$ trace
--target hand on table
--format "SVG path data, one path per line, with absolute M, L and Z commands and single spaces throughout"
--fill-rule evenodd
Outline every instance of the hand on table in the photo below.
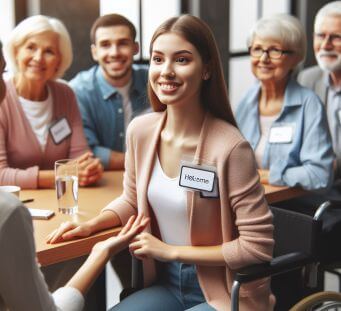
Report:
M 78 224 L 74 222 L 69 221 L 62 223 L 60 226 L 47 236 L 46 242 L 49 244 L 52 244 L 69 240 L 76 238 L 82 237 L 86 237 L 90 236 L 92 232 L 91 227 L 87 223 L 79 224 Z
M 260 182 L 263 184 L 269 184 L 269 170 L 266 170 L 258 169 L 258 173 L 260 177 Z
M 136 236 L 134 240 L 129 246 L 130 251 L 133 255 L 139 259 L 148 258 L 152 258 L 161 261 L 170 261 L 174 260 L 173 251 L 173 246 L 165 243 L 152 235 L 152 234 L 144 232 Z
M 109 258 L 127 247 L 128 245 L 135 236 L 143 231 L 149 222 L 149 218 L 142 215 L 136 216 L 138 217 L 133 216 L 128 220 L 127 224 L 123 227 L 118 235 L 107 239 L 107 240 L 102 241 L 95 244 L 92 250 L 94 252 L 100 252 L 107 251 Z
M 82 155 L 76 159 L 78 163 L 78 169 L 79 185 L 82 186 L 86 186 L 94 183 L 102 177 L 103 171 L 103 167 L 99 159 L 98 158 L 94 158 L 92 153 L 90 152 L 86 152 L 86 153 Z

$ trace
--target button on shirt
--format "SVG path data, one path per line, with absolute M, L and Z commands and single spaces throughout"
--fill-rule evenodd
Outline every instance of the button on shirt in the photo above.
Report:
M 312 91 L 302 87 L 295 80 L 290 80 L 287 85 L 285 92 L 284 100 L 281 112 L 277 119 L 273 122 L 273 126 L 289 126 L 293 127 L 293 136 L 290 143 L 271 143 L 267 142 L 264 153 L 262 164 L 262 168 L 270 170 L 269 183 L 275 185 L 300 186 L 308 190 L 325 188 L 331 185 L 333 177 L 332 168 L 334 157 L 331 140 L 324 108 L 319 98 Z M 255 151 L 260 139 L 260 131 L 258 101 L 260 89 L 260 83 L 251 88 L 239 104 L 237 108 L 236 119 L 241 132 L 250 143 Z
M 76 94 L 82 117 L 85 134 L 89 144 L 96 157 L 100 158 L 104 167 L 108 168 L 110 160 L 110 155 L 112 150 L 120 152 L 125 152 L 125 130 L 127 125 L 125 121 L 125 116 L 126 110 L 123 104 L 123 98 L 119 91 L 105 80 L 102 70 L 99 66 L 94 66 L 88 70 L 80 73 L 69 82 Z M 147 99 L 146 90 L 148 78 L 147 67 L 134 65 L 133 68 L 131 86 L 129 92 L 131 107 L 131 119 L 144 112 L 150 107 Z

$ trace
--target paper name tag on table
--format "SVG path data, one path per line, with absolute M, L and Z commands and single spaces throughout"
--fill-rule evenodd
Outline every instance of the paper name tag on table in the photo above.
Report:
M 29 211 L 31 215 L 32 219 L 48 219 L 50 218 L 55 214 L 54 211 L 49 210 L 39 209 L 28 208 Z

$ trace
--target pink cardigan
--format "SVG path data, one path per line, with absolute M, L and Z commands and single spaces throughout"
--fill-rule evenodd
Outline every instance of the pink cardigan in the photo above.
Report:
M 217 310 L 230 310 L 230 292 L 233 280 L 234 270 L 247 265 L 271 260 L 274 241 L 273 234 L 272 215 L 265 200 L 263 188 L 260 183 L 256 168 L 254 156 L 251 148 L 236 128 L 227 123 L 214 117 L 207 113 L 202 128 L 194 160 L 198 164 L 214 165 L 217 169 L 220 193 L 220 199 L 201 198 L 199 192 L 187 192 L 187 203 L 190 226 L 191 245 L 198 246 L 221 245 L 226 266 L 197 266 L 198 276 L 201 288 L 208 303 Z M 128 128 L 127 141 L 126 169 L 124 177 L 124 193 L 103 209 L 115 211 L 124 225 L 130 216 L 138 212 L 148 216 L 151 210 L 147 197 L 147 190 L 154 163 L 161 130 L 166 119 L 166 112 L 148 114 L 134 119 Z M 269 279 L 264 279 L 241 286 L 240 310 L 272 310 L 274 302 L 269 285 Z M 148 259 L 143 261 L 145 286 L 151 284 L 155 279 L 155 265 L 153 260 Z M 147 230 L 157 235 L 157 228 L 152 225 Z
M 50 135 L 48 137 L 45 152 L 42 151 L 38 141 L 22 108 L 12 81 L 6 82 L 7 92 L 5 99 L 0 105 L 0 184 L 18 185 L 23 188 L 38 188 L 38 175 L 39 169 L 46 170 L 54 169 L 54 161 L 65 158 L 74 158 L 81 155 L 89 149 L 83 132 L 82 123 L 74 93 L 66 84 L 54 81 L 47 82 L 52 93 L 53 103 L 53 121 L 61 117 L 66 117 L 72 129 L 72 135 L 58 145 L 55 145 Z

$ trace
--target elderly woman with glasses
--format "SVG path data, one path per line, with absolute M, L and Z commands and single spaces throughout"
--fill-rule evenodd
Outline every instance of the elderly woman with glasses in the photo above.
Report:
M 255 152 L 257 162 L 262 182 L 277 185 L 300 186 L 308 190 L 314 190 L 329 187 L 333 177 L 332 171 L 334 156 L 324 108 L 318 97 L 311 91 L 301 86 L 291 77 L 296 66 L 304 59 L 306 51 L 306 37 L 302 27 L 298 20 L 291 16 L 282 14 L 259 20 L 252 30 L 248 39 L 252 72 L 258 80 L 257 84 L 249 90 L 238 106 L 236 114 L 237 123 L 244 136 L 250 143 Z
M 100 178 L 103 170 L 99 160 L 93 158 L 86 141 L 83 131 L 82 122 L 74 93 L 65 83 L 57 82 L 56 78 L 61 78 L 72 62 L 72 50 L 70 37 L 65 27 L 59 20 L 44 16 L 38 15 L 27 18 L 15 27 L 4 46 L 7 62 L 14 76 L 6 82 L 7 93 L 0 110 L 0 184 L 15 184 L 25 188 L 48 188 L 54 186 L 54 161 L 65 158 L 78 158 L 78 167 L 79 183 L 84 186 L 95 182 Z

